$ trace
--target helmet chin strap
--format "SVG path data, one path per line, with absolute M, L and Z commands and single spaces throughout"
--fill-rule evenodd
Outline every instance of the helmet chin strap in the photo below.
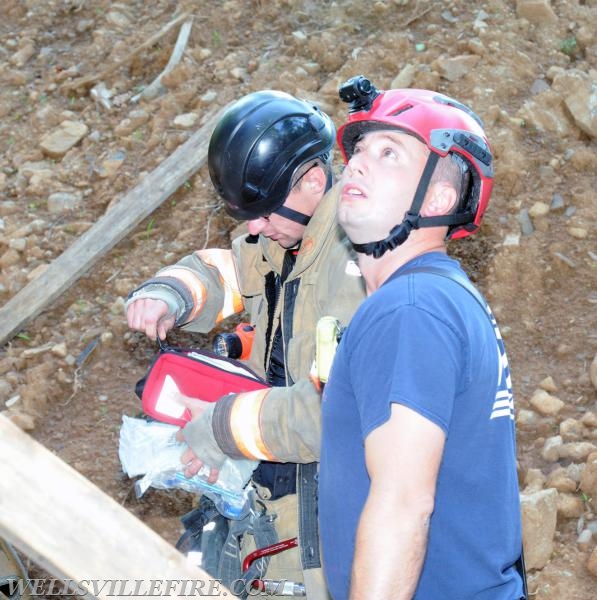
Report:
M 371 255 L 375 258 L 379 258 L 385 254 L 388 250 L 392 250 L 405 242 L 412 230 L 421 227 L 438 225 L 439 223 L 430 223 L 436 219 L 428 219 L 421 217 L 419 212 L 426 194 L 435 167 L 440 157 L 440 155 L 432 151 L 429 155 L 410 208 L 403 220 L 400 224 L 392 228 L 388 236 L 382 240 L 361 244 L 351 243 L 356 252 Z
M 311 217 L 305 214 L 290 208 L 283 205 L 277 209 L 273 212 L 278 215 L 282 216 L 292 221 L 305 226 L 309 223 Z

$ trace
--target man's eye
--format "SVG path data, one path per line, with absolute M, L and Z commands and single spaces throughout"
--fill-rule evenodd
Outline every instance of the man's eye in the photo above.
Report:
M 397 155 L 394 149 L 392 148 L 385 148 L 382 153 L 384 157 L 385 156 L 392 157 L 396 157 Z

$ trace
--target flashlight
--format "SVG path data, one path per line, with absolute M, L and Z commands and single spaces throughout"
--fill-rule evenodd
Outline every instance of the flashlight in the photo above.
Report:
M 241 323 L 235 328 L 234 333 L 222 333 L 215 336 L 213 342 L 213 350 L 217 355 L 230 358 L 244 360 L 248 358 L 250 354 L 254 335 L 254 327 L 247 323 Z

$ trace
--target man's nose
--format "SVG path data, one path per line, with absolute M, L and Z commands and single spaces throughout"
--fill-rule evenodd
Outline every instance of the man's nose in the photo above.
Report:
M 359 174 L 363 174 L 365 171 L 364 161 L 361 153 L 353 154 L 353 155 L 347 163 L 346 168 L 349 174 L 353 174 L 354 173 Z
M 266 220 L 262 218 L 256 218 L 258 219 L 249 220 L 247 223 L 248 230 L 251 235 L 257 235 L 262 232 L 266 225 Z

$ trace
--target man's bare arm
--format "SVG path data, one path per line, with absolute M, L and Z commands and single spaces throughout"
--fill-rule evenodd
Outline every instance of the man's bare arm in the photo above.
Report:
M 433 510 L 437 476 L 444 446 L 445 435 L 441 428 L 404 405 L 392 404 L 390 419 L 369 434 L 365 441 L 366 464 L 371 480 L 370 491 L 358 526 L 351 584 L 350 600 L 377 598 L 400 600 L 411 599 L 415 592 L 426 552 L 429 522 Z

